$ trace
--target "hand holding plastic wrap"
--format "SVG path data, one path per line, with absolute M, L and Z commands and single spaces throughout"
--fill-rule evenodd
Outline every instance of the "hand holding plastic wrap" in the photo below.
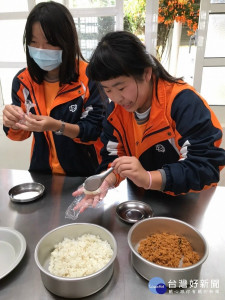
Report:
M 107 181 L 105 179 L 102 184 L 98 190 L 93 192 L 93 194 L 85 194 L 85 190 L 82 184 L 76 191 L 72 193 L 72 197 L 73 195 L 75 197 L 73 201 L 66 211 L 65 217 L 70 219 L 75 220 L 78 218 L 79 214 L 83 212 L 89 207 L 98 208 L 101 204 L 103 199 L 106 195 L 110 187 Z
M 26 111 L 27 116 L 28 115 L 31 109 L 31 108 L 36 106 L 36 104 L 34 104 L 29 100 L 26 99 L 25 103 Z
M 25 102 L 26 111 L 26 115 L 30 115 L 29 114 L 31 108 L 37 106 L 30 101 L 31 100 L 26 99 Z M 24 124 L 26 124 L 26 122 L 25 115 L 23 119 L 19 121 L 19 123 Z

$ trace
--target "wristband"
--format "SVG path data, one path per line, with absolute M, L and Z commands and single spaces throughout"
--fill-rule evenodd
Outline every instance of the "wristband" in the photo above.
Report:
M 149 185 L 147 189 L 150 189 L 152 184 L 152 177 L 150 171 L 147 171 L 147 172 L 149 176 Z

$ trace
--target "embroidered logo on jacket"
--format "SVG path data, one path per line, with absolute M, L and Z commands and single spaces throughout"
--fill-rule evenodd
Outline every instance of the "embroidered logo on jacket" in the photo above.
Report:
M 165 152 L 165 147 L 163 145 L 159 144 L 157 144 L 156 147 L 156 151 L 161 152 Z
M 70 106 L 69 105 L 69 109 L 71 112 L 75 112 L 77 109 L 77 104 L 75 104 Z

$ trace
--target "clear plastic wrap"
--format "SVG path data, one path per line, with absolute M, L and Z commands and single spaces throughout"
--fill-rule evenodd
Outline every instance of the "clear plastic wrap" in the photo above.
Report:
M 31 108 L 37 106 L 31 102 L 31 101 L 26 99 L 25 103 L 26 111 L 27 116 L 29 113 Z
M 67 209 L 65 214 L 65 218 L 70 218 L 68 219 L 76 220 L 78 217 L 80 213 L 80 210 L 74 210 L 74 207 L 84 198 L 85 194 L 83 193 L 81 194 L 80 195 L 75 197 L 73 201 Z
M 78 217 L 80 213 L 80 209 L 74 210 L 75 207 L 86 195 L 83 193 L 75 197 L 74 198 L 73 202 L 71 203 L 67 209 L 65 214 L 65 218 L 72 219 L 72 220 L 76 220 Z M 93 208 L 91 203 L 86 205 L 88 206 L 86 207 L 91 207 L 94 209 L 100 207 L 102 205 L 102 201 L 99 201 L 97 205 L 94 207 Z
M 25 102 L 26 111 L 26 115 L 28 115 L 30 111 L 31 108 L 37 106 L 31 102 L 31 101 L 26 99 Z M 26 124 L 25 115 L 22 120 L 19 121 L 19 123 L 24 124 Z
M 75 210 L 74 208 L 84 199 L 84 197 L 88 196 L 90 198 L 86 199 L 86 200 L 84 204 L 85 208 L 90 207 L 94 209 L 98 208 L 101 206 L 102 206 L 103 201 L 102 201 L 105 197 L 109 189 L 110 190 L 115 188 L 109 188 L 108 184 L 105 180 L 99 189 L 99 194 L 88 195 L 81 191 L 85 190 L 84 189 L 83 185 L 78 188 L 77 191 L 80 190 L 81 193 L 79 195 L 75 196 L 73 202 L 70 204 L 65 213 L 65 218 L 70 218 L 68 219 L 76 220 L 81 212 L 79 211 L 83 209 L 83 206 Z M 99 196 L 99 200 L 97 204 L 93 207 L 93 201 L 96 196 Z

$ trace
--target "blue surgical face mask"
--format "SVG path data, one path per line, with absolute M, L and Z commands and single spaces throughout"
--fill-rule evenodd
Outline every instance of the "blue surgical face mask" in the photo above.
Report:
M 62 50 L 57 50 L 41 49 L 29 46 L 28 45 L 29 53 L 30 55 L 40 68 L 46 71 L 51 71 L 57 68 L 62 62 Z

